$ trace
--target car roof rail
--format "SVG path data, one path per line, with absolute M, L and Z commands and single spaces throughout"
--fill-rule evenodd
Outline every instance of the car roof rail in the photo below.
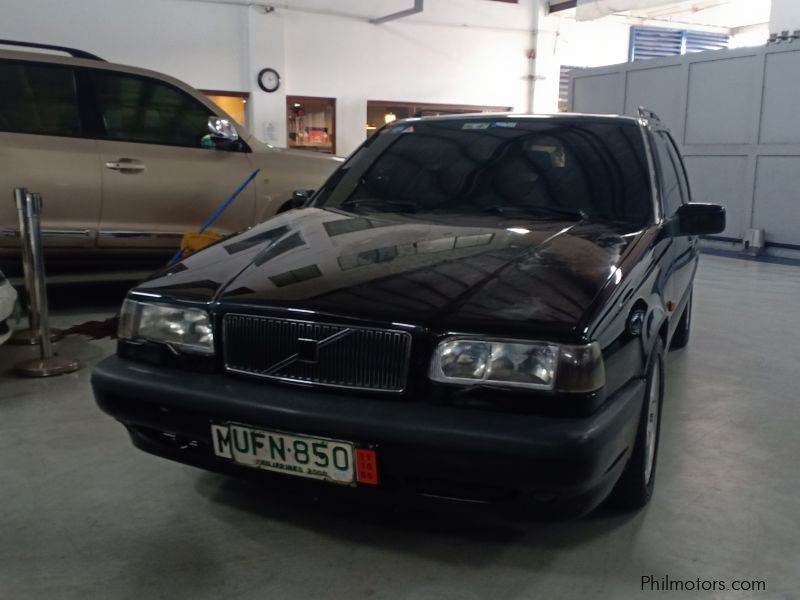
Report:
M 638 115 L 640 118 L 644 118 L 655 121 L 661 123 L 661 119 L 655 112 L 642 106 L 638 106 Z
M 105 60 L 91 53 L 81 50 L 62 46 L 47 44 L 14 40 L 10 40 L 0 39 L 0 45 L 49 50 L 63 52 L 70 55 L 75 58 L 87 59 L 101 61 L 105 62 Z

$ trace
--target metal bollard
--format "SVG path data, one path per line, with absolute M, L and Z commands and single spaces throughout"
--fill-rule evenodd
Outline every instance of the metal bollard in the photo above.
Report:
M 27 188 L 15 188 L 14 195 L 19 217 L 23 270 L 28 299 L 28 312 L 29 328 L 16 330 L 8 340 L 8 344 L 21 345 L 34 345 L 39 343 L 39 317 L 38 308 L 33 300 L 34 279 L 34 269 L 30 249 L 30 234 L 27 213 L 27 206 L 26 197 L 28 193 Z M 63 337 L 61 330 L 53 328 L 50 332 L 50 341 L 57 341 Z
M 49 318 L 41 237 L 41 194 L 26 193 L 24 197 L 23 210 L 26 222 L 27 240 L 27 256 L 29 257 L 31 270 L 30 279 L 31 286 L 28 291 L 31 298 L 32 309 L 36 310 L 38 315 L 38 339 L 40 347 L 40 358 L 20 362 L 14 366 L 14 370 L 21 375 L 36 377 L 47 377 L 76 371 L 81 366 L 77 360 L 59 356 L 53 353 L 51 335 L 49 328 Z M 26 273 L 26 285 L 28 280 Z

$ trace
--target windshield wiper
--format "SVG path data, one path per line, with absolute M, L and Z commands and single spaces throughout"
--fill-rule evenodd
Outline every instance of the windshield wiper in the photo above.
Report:
M 413 203 L 409 202 L 396 201 L 370 198 L 365 198 L 363 199 L 348 199 L 340 204 L 340 208 L 345 208 L 363 206 L 378 208 L 387 208 L 393 210 L 408 212 L 417 212 L 417 205 Z
M 506 216 L 539 215 L 545 215 L 579 221 L 585 221 L 589 220 L 589 215 L 584 211 L 580 209 L 571 209 L 547 206 L 489 206 L 484 209 L 484 212 Z

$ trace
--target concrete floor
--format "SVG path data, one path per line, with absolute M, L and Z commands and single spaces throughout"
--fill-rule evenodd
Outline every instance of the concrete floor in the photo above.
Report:
M 60 342 L 61 353 L 78 355 L 86 366 L 79 373 L 49 380 L 19 380 L 7 373 L 21 351 L 4 345 L 0 353 L 0 599 L 55 598 L 236 598 L 281 599 L 338 598 L 445 600 L 547 598 L 625 598 L 652 595 L 641 591 L 641 577 L 697 580 L 765 580 L 766 593 L 707 592 L 675 596 L 711 598 L 800 598 L 800 510 L 798 376 L 800 343 L 800 268 L 704 256 L 696 283 L 693 339 L 688 350 L 669 355 L 667 389 L 657 487 L 651 506 L 635 515 L 619 515 L 603 509 L 580 521 L 548 524 L 514 524 L 380 508 L 365 508 L 287 496 L 145 455 L 131 447 L 123 428 L 97 410 L 89 389 L 90 366 L 113 350 L 113 343 L 76 337 Z M 87 289 L 78 301 L 57 300 L 55 323 L 65 326 L 114 313 L 121 290 L 99 295 Z

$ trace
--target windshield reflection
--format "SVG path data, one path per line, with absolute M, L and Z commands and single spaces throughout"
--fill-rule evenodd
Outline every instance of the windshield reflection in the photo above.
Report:
M 403 123 L 384 129 L 361 147 L 320 192 L 315 205 L 355 212 L 496 213 L 503 211 L 519 216 L 534 215 L 538 218 L 578 220 L 582 218 L 644 224 L 651 218 L 650 188 L 641 132 L 635 122 L 619 123 L 563 118 L 546 120 L 524 119 L 470 118 Z

